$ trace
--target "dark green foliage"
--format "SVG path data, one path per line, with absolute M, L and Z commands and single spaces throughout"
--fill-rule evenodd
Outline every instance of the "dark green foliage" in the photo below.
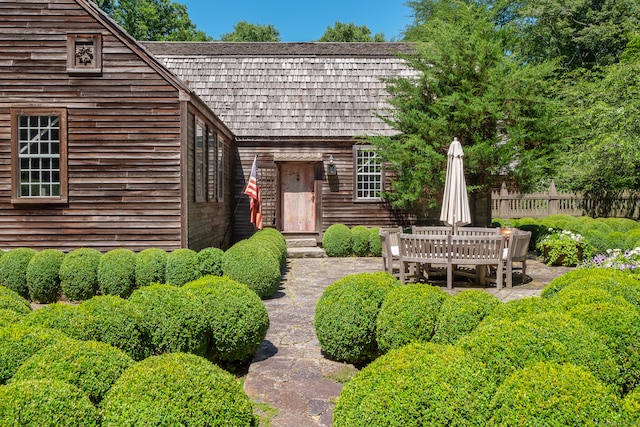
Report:
M 5 308 L 0 308 L 0 327 L 11 325 L 17 323 L 21 321 L 24 315 L 17 312 L 13 310 Z M 1 296 L 0 298 L 0 305 L 1 303 Z
M 525 319 L 513 321 L 509 320 L 496 321 L 479 327 L 473 332 L 459 340 L 457 345 L 484 363 L 499 383 L 516 370 L 542 362 L 572 363 L 590 370 L 596 378 L 618 389 L 621 381 L 613 353 L 606 345 L 600 335 L 579 321 L 565 314 L 549 312 L 530 316 Z
M 502 304 L 498 298 L 481 290 L 465 290 L 455 295 L 451 298 L 445 299 L 440 310 L 432 340 L 434 343 L 447 344 L 454 344 L 463 336 L 474 330 L 481 321 L 497 307 Z
M 587 369 L 569 364 L 560 364 L 542 362 L 514 372 L 500 385 L 492 401 L 491 418 L 487 426 L 589 426 L 620 425 L 620 400 L 614 396 L 609 388 L 599 381 Z
M 536 246 L 539 240 L 548 234 L 548 228 L 543 225 L 537 223 L 536 220 L 530 219 L 534 222 L 529 222 L 525 218 L 515 221 L 514 227 L 519 229 L 523 231 L 531 231 L 531 238 L 529 242 L 529 251 L 536 251 Z
M 59 302 L 57 302 L 32 311 L 24 317 L 21 323 L 27 326 L 34 326 L 55 329 L 59 330 L 69 337 L 81 340 L 97 339 L 97 332 L 93 320 L 89 315 L 79 310 L 77 306 Z
M 202 304 L 191 294 L 176 286 L 155 284 L 137 289 L 127 301 L 133 305 L 138 316 L 137 322 L 144 336 L 148 340 L 144 345 L 155 355 L 167 352 L 186 352 L 201 355 L 206 355 L 206 326 L 202 310 Z
M 103 419 L 102 426 L 109 427 L 162 425 L 169 426 L 212 426 L 257 427 L 258 423 L 253 413 L 253 406 L 240 384 L 232 375 L 204 359 L 193 355 L 177 353 L 154 356 L 137 363 L 123 374 L 111 389 L 102 403 Z
M 379 349 L 382 353 L 398 348 L 411 342 L 427 342 L 431 340 L 442 305 L 450 296 L 438 287 L 417 283 L 392 289 L 386 296 L 377 316 L 376 329 L 376 338 Z
M 209 345 L 208 357 L 217 362 L 244 362 L 250 360 L 265 338 L 269 324 L 269 320 L 265 305 L 260 298 L 245 285 L 241 284 L 226 277 L 206 276 L 200 279 L 186 284 L 183 289 L 193 294 L 204 306 L 204 315 L 206 320 Z
M 0 384 L 3 384 L 12 377 L 23 362 L 39 350 L 47 346 L 62 340 L 70 339 L 60 331 L 50 329 L 34 327 L 29 327 L 19 324 L 15 324 L 0 329 Z
M 175 286 L 181 286 L 190 281 L 195 280 L 200 277 L 199 265 L 198 264 L 197 253 L 193 250 L 185 248 L 181 248 L 168 253 L 166 263 L 166 283 Z
M 434 344 L 414 343 L 388 353 L 368 365 L 344 386 L 334 412 L 334 427 L 387 426 L 419 427 L 430 426 L 484 426 L 489 415 L 489 403 L 495 387 L 483 364 L 470 358 L 461 350 L 451 346 L 442 346 Z
M 52 303 L 57 301 L 62 294 L 61 283 L 59 273 L 65 255 L 62 251 L 55 249 L 45 249 L 35 254 L 31 259 L 27 267 L 27 272 L 26 276 L 29 293 L 31 300 L 40 303 Z
M 87 300 L 97 294 L 98 288 L 98 268 L 102 254 L 98 250 L 91 248 L 78 248 L 68 253 L 63 260 L 59 273 L 61 281 L 62 293 L 71 301 Z
M 78 307 L 79 311 L 88 315 L 91 323 L 89 329 L 95 331 L 95 339 L 102 342 L 107 343 L 122 350 L 135 360 L 141 360 L 151 354 L 151 349 L 146 346 L 145 334 L 138 322 L 140 316 L 135 305 L 117 296 L 108 295 L 104 296 L 97 296 L 81 303 Z
M 401 285 L 399 281 L 389 274 L 381 273 L 365 273 L 349 275 L 335 282 L 326 288 L 316 306 L 315 313 L 315 329 L 321 348 L 330 358 L 350 363 L 358 363 L 367 362 L 376 358 L 379 354 L 376 338 L 376 320 L 381 306 L 388 292 Z
M 368 256 L 370 252 L 369 243 L 370 238 L 369 234 L 369 230 L 364 226 L 355 226 L 351 229 L 352 247 L 352 251 L 355 256 L 362 257 Z
M 197 255 L 198 268 L 200 276 L 205 276 L 209 275 L 218 276 L 222 276 L 222 260 L 224 253 L 223 249 L 212 247 L 200 250 Z
M 108 344 L 92 341 L 67 340 L 44 348 L 23 362 L 13 377 L 10 382 L 27 380 L 48 379 L 60 380 L 77 387 L 87 395 L 93 404 L 99 403 L 110 388 L 126 369 L 133 365 L 133 360 L 122 351 Z
M 165 278 L 167 258 L 167 252 L 158 248 L 147 248 L 138 253 L 136 257 L 135 279 L 136 287 L 140 287 L 149 285 L 153 283 L 165 283 L 166 279 Z
M 370 251 L 372 256 L 377 257 L 381 256 L 381 252 L 382 250 L 380 237 L 379 233 L 380 227 L 371 227 L 369 230 L 369 245 Z
M 35 249 L 27 248 L 16 248 L 8 251 L 3 255 L 0 264 L 0 286 L 4 286 L 12 290 L 25 299 L 29 299 L 29 292 L 26 278 L 28 265 L 31 259 L 36 253 Z
M 0 309 L 9 309 L 21 314 L 27 314 L 31 311 L 31 307 L 28 301 L 21 296 L 16 292 L 4 286 L 0 286 Z
M 327 256 L 332 257 L 345 257 L 351 255 L 353 250 L 353 245 L 351 231 L 345 224 L 332 224 L 325 232 L 322 241 L 323 247 Z
M 235 244 L 224 253 L 223 260 L 223 274 L 238 282 L 245 284 L 261 298 L 266 298 L 271 296 L 276 293 L 280 285 L 281 273 L 280 264 L 276 255 L 266 246 L 260 242 L 250 239 L 239 242 Z
M 135 276 L 136 254 L 131 250 L 124 248 L 117 248 L 109 251 L 102 256 L 99 263 L 98 272 L 98 283 L 101 294 L 106 295 L 117 295 L 123 297 L 129 296 L 135 288 Z
M 4 386 L 0 386 L 0 422 L 1 426 L 66 427 L 91 427 L 99 425 L 99 411 L 90 401 L 87 396 L 74 386 L 59 380 L 47 379 L 20 381 Z

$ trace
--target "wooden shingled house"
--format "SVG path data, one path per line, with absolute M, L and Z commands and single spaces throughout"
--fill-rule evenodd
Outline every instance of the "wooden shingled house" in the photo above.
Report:
M 84 0 L 1 0 L 0 5 L 0 247 L 4 249 L 21 246 L 67 250 L 82 246 L 105 250 L 123 246 L 137 251 L 151 246 L 168 250 L 184 247 L 199 249 L 210 246 L 228 246 L 233 238 L 229 228 L 233 211 L 232 166 L 235 136 L 191 87 L 176 76 L 91 2 Z
M 373 147 L 365 145 L 357 138 L 367 135 L 391 135 L 394 131 L 375 115 L 388 107 L 384 78 L 415 75 L 396 54 L 409 50 L 408 45 L 396 43 L 200 43 L 147 42 L 147 49 L 198 94 L 232 131 L 236 138 L 236 154 L 233 175 L 235 201 L 240 201 L 234 217 L 235 239 L 247 237 L 254 231 L 249 221 L 248 200 L 241 195 L 254 159 L 258 155 L 258 181 L 262 191 L 264 224 L 276 227 L 286 235 L 314 237 L 319 241 L 324 231 L 333 223 L 368 226 L 398 224 L 403 217 L 380 199 L 380 191 L 385 185 L 385 172 Z

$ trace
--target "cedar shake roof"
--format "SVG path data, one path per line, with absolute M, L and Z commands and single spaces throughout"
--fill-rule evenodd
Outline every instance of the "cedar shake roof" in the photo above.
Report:
M 144 42 L 144 46 L 170 70 L 187 83 L 210 107 L 238 137 L 252 138 L 295 137 L 348 137 L 368 135 L 390 135 L 396 132 L 374 115 L 389 107 L 385 101 L 388 97 L 382 78 L 417 75 L 396 54 L 410 52 L 411 46 L 401 43 L 240 43 L 210 42 Z

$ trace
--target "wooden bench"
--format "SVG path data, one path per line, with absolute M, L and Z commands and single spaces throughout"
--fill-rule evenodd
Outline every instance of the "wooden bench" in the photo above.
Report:
M 400 279 L 402 283 L 406 283 L 407 279 L 407 272 L 412 264 L 416 264 L 414 270 L 416 275 L 421 275 L 423 271 L 428 271 L 430 265 L 435 264 L 440 264 L 447 265 L 449 261 L 449 256 L 448 252 L 450 235 L 405 234 L 403 232 L 399 237 L 400 261 Z

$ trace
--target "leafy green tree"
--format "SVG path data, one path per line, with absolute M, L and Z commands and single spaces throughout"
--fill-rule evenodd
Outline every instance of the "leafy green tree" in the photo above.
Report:
M 353 23 L 346 24 L 341 22 L 336 22 L 333 27 L 329 27 L 318 41 L 321 42 L 384 42 L 386 41 L 383 33 L 378 33 L 373 36 L 371 35 L 371 31 L 366 25 L 358 26 Z
M 565 78 L 560 87 L 560 95 L 565 103 L 561 126 L 569 130 L 566 135 L 572 143 L 571 149 L 565 156 L 565 165 L 558 184 L 582 194 L 593 201 L 588 210 L 589 215 L 603 217 L 612 215 L 616 202 L 627 191 L 636 203 L 640 203 L 640 103 L 640 58 L 637 54 L 637 48 L 640 38 L 635 38 L 625 52 L 624 61 L 597 70 L 575 72 Z M 633 214 L 625 211 L 626 216 Z
M 168 0 L 98 0 L 96 4 L 102 9 L 109 14 L 132 36 L 138 40 L 169 41 L 207 41 L 212 39 L 202 31 L 198 30 L 189 17 L 185 5 Z
M 278 30 L 272 25 L 268 25 L 252 24 L 245 21 L 239 21 L 234 27 L 234 32 L 223 34 L 221 37 L 221 41 L 230 42 L 280 42 L 280 35 Z
M 500 180 L 510 177 L 524 188 L 552 165 L 546 161 L 553 153 L 556 134 L 553 128 L 554 107 L 545 96 L 547 80 L 554 69 L 548 65 L 535 66 L 518 64 L 503 52 L 501 37 L 484 8 L 471 3 L 453 0 L 446 2 L 434 1 L 430 16 L 418 27 L 406 32 L 411 41 L 419 41 L 415 54 L 405 56 L 407 64 L 416 71 L 416 77 L 401 77 L 389 80 L 387 84 L 392 108 L 381 117 L 399 133 L 391 137 L 370 137 L 367 141 L 378 147 L 381 158 L 395 174 L 391 179 L 391 190 L 384 196 L 398 208 L 427 211 L 440 201 L 445 178 L 447 149 L 454 137 L 458 137 L 465 150 L 465 170 L 469 186 L 485 196 L 488 190 Z

